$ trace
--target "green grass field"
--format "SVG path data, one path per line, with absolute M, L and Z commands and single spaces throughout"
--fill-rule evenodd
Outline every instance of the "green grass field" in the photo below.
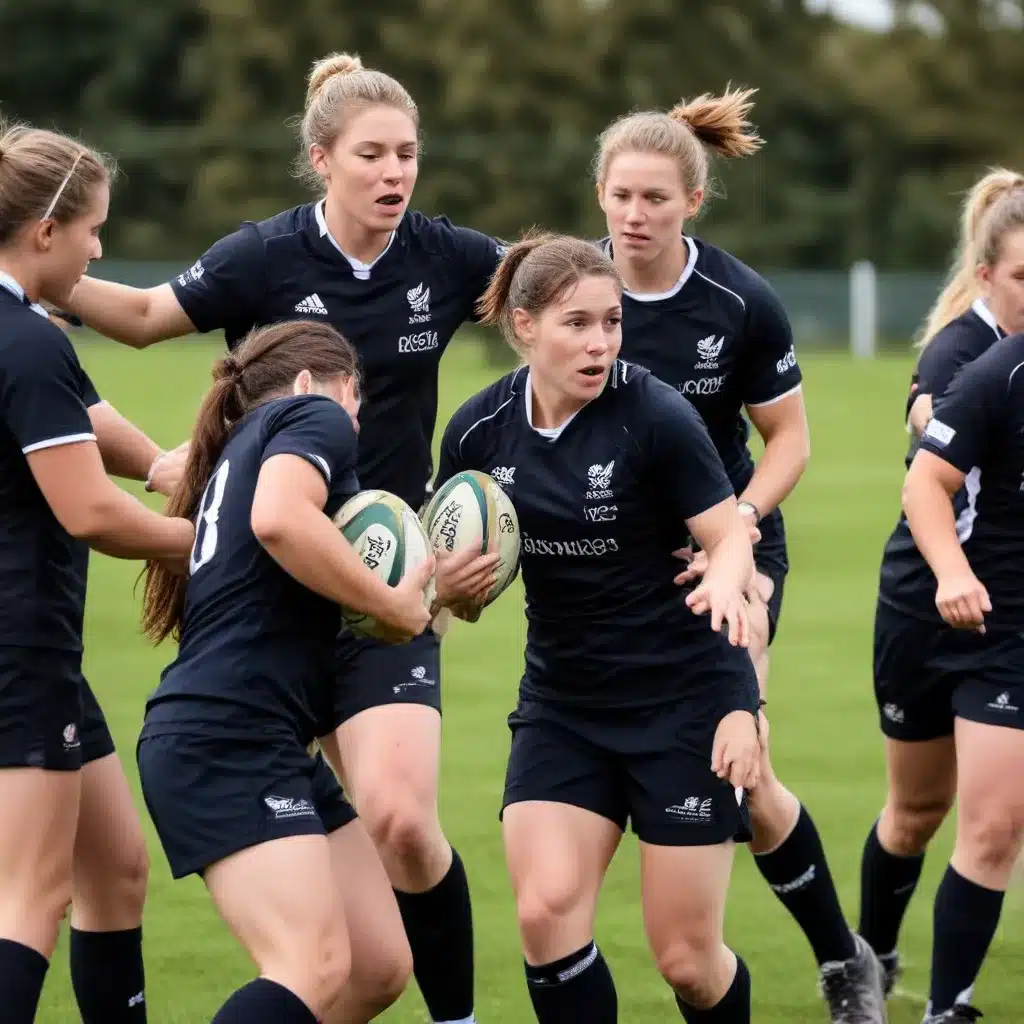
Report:
M 792 564 L 782 625 L 775 647 L 770 691 L 773 750 L 778 774 L 808 805 L 820 826 L 848 915 L 856 920 L 860 848 L 884 796 L 882 748 L 871 691 L 871 628 L 879 552 L 897 514 L 905 435 L 900 416 L 910 365 L 905 356 L 857 364 L 840 355 L 803 358 L 813 442 L 812 466 L 786 507 Z M 513 589 L 475 626 L 457 624 L 444 644 L 445 732 L 441 813 L 448 835 L 464 856 L 473 889 L 478 950 L 478 1018 L 481 1024 L 525 1024 L 532 1019 L 524 984 L 512 901 L 496 819 L 508 742 L 505 718 L 515 700 L 525 632 L 520 590 Z M 228 992 L 251 977 L 252 967 L 219 921 L 199 881 L 172 882 L 158 842 L 146 820 L 153 865 L 146 921 L 149 1020 L 155 1024 L 200 1024 L 209 1020 Z M 135 784 L 134 745 L 144 705 L 171 650 L 148 648 L 137 629 L 136 566 L 94 556 L 86 628 L 86 667 Z M 756 1024 L 793 1024 L 826 1020 L 816 989 L 815 964 L 805 941 L 741 849 L 734 876 L 726 937 L 751 965 Z M 191 340 L 138 353 L 105 343 L 83 343 L 79 350 L 101 393 L 166 446 L 185 438 L 218 348 Z M 671 997 L 649 960 L 641 927 L 636 850 L 629 836 L 612 867 L 601 902 L 597 936 L 618 982 L 622 1020 L 628 1024 L 679 1020 Z M 904 990 L 890 1005 L 892 1024 L 916 1024 L 922 1016 L 930 952 L 931 900 L 951 844 L 948 826 L 936 842 L 904 930 Z M 1014 1021 L 1024 993 L 1024 980 L 1013 978 L 1024 956 L 1021 898 L 1012 892 L 976 998 L 990 1020 Z M 461 400 L 497 376 L 474 344 L 455 344 L 443 361 L 441 425 Z M 68 978 L 65 946 L 56 953 L 39 1018 L 44 1024 L 70 1024 L 78 1020 Z M 421 1024 L 428 1019 L 415 985 L 384 1019 L 390 1024 Z

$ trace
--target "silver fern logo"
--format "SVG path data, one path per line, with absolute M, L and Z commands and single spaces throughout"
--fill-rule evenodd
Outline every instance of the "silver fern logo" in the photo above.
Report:
M 698 359 L 695 364 L 695 369 L 718 369 L 718 358 L 722 350 L 725 340 L 724 336 L 717 339 L 712 335 L 697 341 Z
M 409 318 L 409 324 L 425 323 L 431 321 L 430 306 L 431 291 L 429 287 L 425 287 L 423 281 L 415 287 L 408 290 L 406 294 L 412 314 Z
M 611 478 L 614 466 L 614 459 L 605 465 L 595 464 L 588 469 L 588 481 L 589 489 L 586 494 L 586 500 L 599 500 L 612 497 L 613 495 L 610 489 Z

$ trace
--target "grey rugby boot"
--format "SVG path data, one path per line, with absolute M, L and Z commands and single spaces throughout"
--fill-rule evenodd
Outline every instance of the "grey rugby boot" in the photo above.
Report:
M 888 1024 L 883 986 L 884 971 L 877 957 L 866 941 L 859 935 L 854 933 L 856 953 L 852 959 L 823 964 L 820 969 L 822 993 L 828 1005 L 831 1024 Z

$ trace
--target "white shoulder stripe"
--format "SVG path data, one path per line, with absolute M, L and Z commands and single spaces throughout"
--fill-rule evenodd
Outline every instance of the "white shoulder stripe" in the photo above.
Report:
M 461 454 L 462 444 L 472 431 L 482 424 L 494 418 L 520 394 L 516 389 L 515 385 L 519 375 L 525 367 L 519 367 L 515 372 L 510 383 L 512 387 L 510 396 L 492 413 L 477 420 L 469 427 L 459 440 L 459 450 Z
M 26 455 L 36 451 L 86 441 L 97 441 L 95 433 L 78 433 L 80 434 L 65 435 L 33 443 L 23 448 L 22 452 Z
M 712 285 L 731 295 L 740 303 L 741 307 L 746 308 L 745 300 L 738 294 L 732 290 L 716 281 L 700 271 L 695 269 L 694 273 Z
M 1023 366 L 1024 366 L 1024 362 L 1017 364 L 1010 373 L 1008 379 L 1007 384 L 1008 390 L 1012 385 L 1013 379 L 1017 371 Z

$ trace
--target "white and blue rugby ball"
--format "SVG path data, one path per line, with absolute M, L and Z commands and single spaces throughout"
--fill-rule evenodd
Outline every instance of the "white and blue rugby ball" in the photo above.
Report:
M 430 544 L 425 529 L 413 509 L 399 497 L 385 490 L 373 489 L 360 492 L 346 502 L 332 519 L 366 565 L 391 587 L 396 586 L 410 570 L 421 565 L 431 554 Z M 342 613 L 344 621 L 355 634 L 382 640 L 382 628 L 373 616 L 343 608 Z M 432 577 L 424 593 L 424 605 L 429 608 L 434 598 L 434 583 Z
M 421 515 L 434 552 L 456 553 L 471 548 L 480 554 L 497 553 L 501 557 L 495 571 L 496 581 L 485 602 L 488 606 L 506 589 L 518 573 L 521 545 L 519 524 L 513 504 L 499 484 L 488 474 L 473 470 L 465 470 L 454 475 L 438 489 Z

